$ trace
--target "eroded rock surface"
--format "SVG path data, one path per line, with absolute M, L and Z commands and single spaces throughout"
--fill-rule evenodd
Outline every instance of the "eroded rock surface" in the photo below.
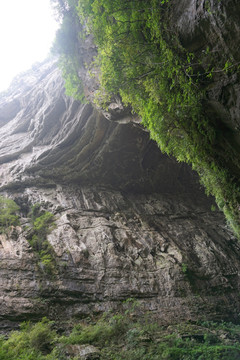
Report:
M 183 194 L 132 194 L 95 187 L 63 187 L 58 184 L 57 188 L 28 188 L 22 193 L 11 193 L 25 210 L 32 203 L 42 203 L 55 214 L 57 227 L 48 235 L 48 240 L 54 249 L 58 270 L 50 275 L 44 267 L 40 268 L 26 238 L 28 230 L 24 230 L 24 223 L 7 236 L 1 234 L 1 304 L 0 311 L 2 320 L 15 322 L 28 318 L 38 319 L 44 315 L 60 320 L 119 308 L 123 300 L 132 297 L 139 299 L 142 307 L 146 310 L 152 310 L 165 323 L 181 320 L 202 318 L 203 314 L 209 319 L 236 318 L 239 311 L 239 244 L 231 237 L 223 223 L 222 215 L 211 211 L 204 198 L 198 196 Z
M 62 79 L 53 59 L 40 65 L 16 81 L 10 92 L 0 97 L 0 177 L 2 194 L 12 197 L 21 206 L 21 225 L 0 236 L 0 328 L 11 328 L 20 321 L 28 319 L 39 319 L 44 315 L 61 320 L 119 308 L 128 297 L 138 298 L 143 309 L 153 311 L 162 322 L 167 323 L 197 318 L 237 320 L 240 310 L 239 287 L 239 245 L 227 228 L 223 216 L 217 211 L 211 211 L 212 199 L 207 198 L 200 187 L 196 176 L 187 165 L 177 163 L 161 153 L 149 137 L 128 113 L 115 106 L 117 122 L 109 121 L 90 104 L 82 104 L 65 96 Z M 55 271 L 49 274 L 44 265 L 40 263 L 28 241 L 29 211 L 36 202 L 55 215 L 56 228 L 47 237 L 54 250 L 56 265 Z M 179 10 L 177 23 L 183 33 L 186 21 L 186 14 Z M 185 1 L 189 16 L 193 1 Z M 188 26 L 189 33 L 196 34 L 194 27 Z M 234 106 L 228 112 L 238 113 Z
M 143 191 L 177 191 L 192 187 L 199 188 L 192 179 L 189 168 L 181 164 L 177 165 L 175 161 L 161 154 L 157 147 L 139 125 L 131 123 L 127 114 L 123 124 L 108 121 L 102 114 L 98 112 L 89 104 L 84 104 L 69 98 L 64 95 L 63 81 L 56 66 L 56 61 L 50 61 L 42 64 L 40 72 L 27 74 L 22 80 L 24 86 L 21 93 L 16 84 L 17 92 L 14 87 L 11 93 L 0 100 L 0 114 L 5 114 L 6 107 L 14 107 L 14 112 L 8 111 L 8 122 L 2 121 L 0 151 L 0 173 L 1 189 L 12 187 L 23 187 L 42 184 L 51 186 L 57 183 L 67 184 L 72 183 L 82 185 L 91 183 L 106 185 L 124 190 Z M 21 104 L 16 109 L 15 104 Z

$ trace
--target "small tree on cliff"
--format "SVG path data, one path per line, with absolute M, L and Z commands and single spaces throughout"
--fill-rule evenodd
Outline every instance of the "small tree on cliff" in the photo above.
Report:
M 13 200 L 0 196 L 0 233 L 4 232 L 5 229 L 12 225 L 15 226 L 19 223 L 18 222 L 19 217 L 17 214 L 18 210 L 19 212 L 19 207 Z

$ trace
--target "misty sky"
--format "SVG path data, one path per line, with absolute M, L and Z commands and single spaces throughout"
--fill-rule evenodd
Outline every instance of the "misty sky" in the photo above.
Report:
M 44 60 L 48 54 L 58 25 L 54 19 L 52 10 L 50 6 L 50 0 L 0 0 L 0 42 L 1 46 L 0 67 L 0 91 L 4 90 L 9 86 L 12 79 L 17 74 L 30 68 L 36 62 Z

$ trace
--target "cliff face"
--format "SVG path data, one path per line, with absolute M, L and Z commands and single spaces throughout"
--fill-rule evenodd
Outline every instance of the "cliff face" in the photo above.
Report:
M 65 96 L 62 81 L 54 62 L 45 63 L 21 79 L 21 88 L 17 83 L 10 93 L 1 99 L 1 139 L 0 148 L 2 193 L 13 198 L 21 208 L 21 225 L 7 234 L 0 234 L 1 247 L 0 284 L 1 303 L 0 312 L 2 328 L 12 326 L 21 320 L 41 318 L 44 314 L 56 319 L 83 316 L 92 312 L 99 312 L 120 307 L 122 301 L 130 297 L 138 297 L 144 309 L 153 311 L 165 323 L 183 319 L 195 319 L 204 316 L 208 318 L 236 318 L 239 311 L 239 246 L 225 225 L 223 217 L 220 213 L 211 211 L 212 200 L 207 198 L 199 186 L 197 177 L 189 167 L 161 154 L 146 132 L 136 124 L 129 121 L 129 116 L 124 114 L 120 123 L 108 121 L 89 104 L 81 104 Z M 56 265 L 55 273 L 49 274 L 43 264 L 39 263 L 28 241 L 29 210 L 36 202 L 55 215 L 56 227 L 47 237 L 54 250 Z
M 45 315 L 58 320 L 119 308 L 124 300 L 130 297 L 138 298 L 143 309 L 153 311 L 160 320 L 165 323 L 198 318 L 237 320 L 240 309 L 239 289 L 240 283 L 239 245 L 228 229 L 220 212 L 211 210 L 214 201 L 206 197 L 199 185 L 197 176 L 189 167 L 163 155 L 131 114 L 118 103 L 112 104 L 110 121 L 90 104 L 83 104 L 65 96 L 62 79 L 53 59 L 40 65 L 14 82 L 9 92 L 0 98 L 0 169 L 1 193 L 14 199 L 21 208 L 21 224 L 7 234 L 0 234 L 0 328 L 11 328 L 21 320 L 38 319 Z M 43 263 L 39 263 L 27 239 L 29 235 L 29 211 L 36 202 L 55 215 L 56 226 L 48 236 L 48 242 L 52 245 L 56 265 L 54 272 L 49 274 Z M 224 77 L 224 82 L 216 82 L 211 97 L 209 92 L 208 113 L 219 113 L 226 123 L 237 132 L 239 101 L 237 74 Z M 205 2 L 184 1 L 184 11 L 177 5 L 175 24 L 180 30 L 183 44 L 189 48 L 201 46 L 204 19 L 211 15 L 204 7 Z M 210 21 L 210 34 L 215 33 Z
M 82 104 L 64 95 L 63 81 L 54 61 L 45 63 L 38 69 L 31 72 L 13 86 L 10 94 L 2 97 L 0 106 L 1 128 L 1 143 L 0 158 L 1 164 L 0 177 L 2 190 L 11 187 L 16 188 L 42 184 L 52 186 L 59 182 L 63 184 L 74 184 L 82 186 L 88 183 L 107 186 L 127 191 L 166 191 L 174 188 L 177 192 L 186 187 L 186 182 L 190 182 L 187 187 L 196 187 L 194 180 L 190 180 L 189 169 L 183 165 L 176 165 L 174 161 L 161 154 L 154 143 L 150 141 L 148 135 L 138 124 L 132 123 L 132 117 L 124 110 L 115 109 L 115 117 L 119 117 L 119 122 L 110 122 L 89 104 Z M 19 89 L 19 82 L 23 89 Z
M 180 42 L 186 50 L 195 54 L 197 60 L 200 60 L 198 71 L 208 76 L 209 67 L 211 67 L 213 81 L 206 81 L 204 85 L 208 101 L 205 104 L 207 112 L 210 118 L 215 117 L 220 123 L 224 123 L 229 129 L 234 130 L 235 140 L 238 145 L 240 144 L 239 136 L 240 122 L 240 101 L 239 72 L 240 54 L 239 47 L 236 43 L 236 39 L 240 37 L 240 2 L 233 0 L 222 1 L 214 0 L 183 0 L 182 2 L 174 1 L 171 16 L 171 25 L 178 34 Z M 225 68 L 226 58 L 229 63 L 229 68 Z

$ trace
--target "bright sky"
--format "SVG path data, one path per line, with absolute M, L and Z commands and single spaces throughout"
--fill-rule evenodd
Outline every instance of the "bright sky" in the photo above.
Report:
M 0 91 L 6 90 L 14 76 L 21 72 L 29 69 L 36 62 L 44 60 L 48 54 L 58 26 L 54 19 L 52 10 L 50 6 L 50 0 L 0 0 L 0 87 Z

